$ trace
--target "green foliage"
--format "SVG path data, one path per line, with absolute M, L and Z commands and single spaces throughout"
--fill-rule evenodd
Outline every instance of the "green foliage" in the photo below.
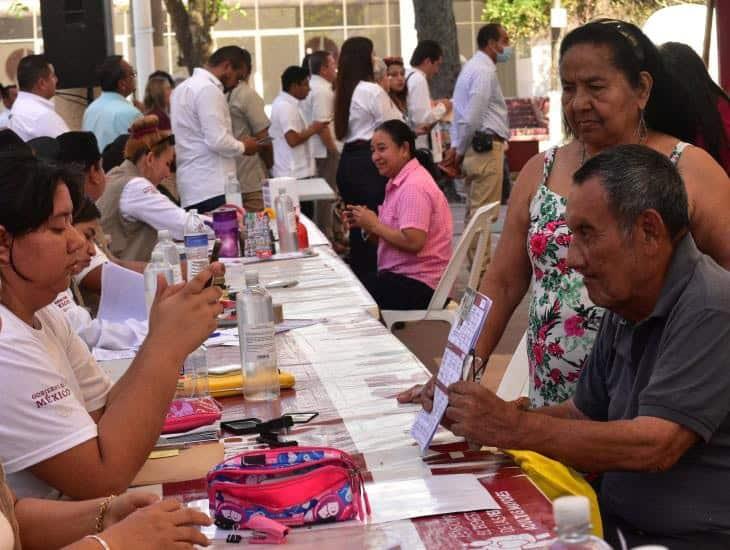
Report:
M 482 13 L 482 21 L 500 21 L 513 40 L 526 40 L 548 36 L 550 29 L 550 10 L 553 4 L 553 0 L 486 0 Z M 560 4 L 568 11 L 569 27 L 579 25 L 598 17 L 608 17 L 617 18 L 642 25 L 653 12 L 661 8 L 680 3 L 705 3 L 702 0 L 564 0 Z
M 30 8 L 26 4 L 19 0 L 13 0 L 8 7 L 7 12 L 10 16 L 19 17 L 25 16 L 30 14 Z

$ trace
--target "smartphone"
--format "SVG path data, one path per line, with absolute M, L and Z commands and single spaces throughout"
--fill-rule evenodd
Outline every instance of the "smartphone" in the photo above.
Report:
M 220 239 L 215 239 L 210 259 L 211 264 L 215 262 L 219 261 L 219 257 L 222 244 Z M 216 277 L 212 276 L 206 283 L 204 287 L 205 288 L 211 287 Z
M 258 433 L 259 429 L 258 428 L 262 421 L 257 418 L 247 418 L 221 422 L 221 430 L 232 433 L 236 435 L 244 435 Z

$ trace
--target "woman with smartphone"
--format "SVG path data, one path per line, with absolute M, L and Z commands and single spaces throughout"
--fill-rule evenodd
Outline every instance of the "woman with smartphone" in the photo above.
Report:
M 102 214 L 101 222 L 105 233 L 111 235 L 110 249 L 115 256 L 123 260 L 148 261 L 152 250 L 157 242 L 157 230 L 168 229 L 173 239 L 182 240 L 186 211 L 175 204 L 157 189 L 164 179 L 169 177 L 174 159 L 174 135 L 170 132 L 159 129 L 157 116 L 149 115 L 138 119 L 133 123 L 124 151 L 125 161 L 106 175 L 107 185 L 105 192 L 96 203 Z
M 370 140 L 376 127 L 386 120 L 395 119 L 403 120 L 403 114 L 396 108 L 383 88 L 374 82 L 373 65 L 373 42 L 364 37 L 351 37 L 343 43 L 338 62 L 338 75 L 335 92 L 335 138 L 344 142 L 336 177 L 338 188 L 345 203 L 364 205 L 375 212 L 383 200 L 387 178 L 380 174 L 373 163 L 370 151 Z M 376 246 L 363 240 L 360 228 L 354 226 L 350 232 L 350 267 L 361 280 L 369 273 L 374 273 L 377 267 Z
M 377 272 L 367 274 L 362 281 L 381 309 L 426 309 L 450 259 L 452 251 L 452 216 L 446 199 L 429 173 L 415 157 L 415 134 L 403 121 L 389 120 L 376 127 L 372 140 L 372 160 L 380 175 L 387 179 L 384 200 L 378 215 L 365 205 L 348 206 L 346 221 L 351 227 L 360 229 L 377 247 Z

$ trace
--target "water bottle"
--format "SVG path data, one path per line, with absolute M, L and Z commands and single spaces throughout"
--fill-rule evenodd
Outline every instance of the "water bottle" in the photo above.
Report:
M 588 498 L 583 496 L 564 496 L 556 499 L 553 503 L 554 520 L 556 525 L 556 533 L 558 537 L 550 546 L 550 550 L 613 550 L 606 542 L 592 534 L 590 519 L 590 504 Z
M 229 173 L 227 177 L 224 189 L 225 191 L 225 200 L 227 204 L 235 205 L 242 208 L 243 207 L 241 190 L 239 182 L 235 173 Z
M 153 250 L 162 252 L 164 258 L 171 266 L 173 277 L 172 283 L 177 284 L 183 281 L 181 266 L 180 255 L 176 246 L 171 237 L 169 230 L 158 230 L 158 241 Z
M 187 398 L 194 399 L 209 397 L 207 352 L 206 347 L 202 345 L 191 353 L 184 361 L 180 378 L 178 382 L 175 398 Z
M 268 401 L 278 399 L 280 391 L 275 343 L 275 333 L 273 305 L 271 296 L 265 288 L 259 284 L 258 273 L 250 271 L 245 274 L 247 288 L 237 293 L 236 304 L 242 368 L 244 379 L 243 393 L 246 400 L 257 401 Z
M 144 277 L 145 297 L 148 315 L 156 294 L 157 286 L 157 278 L 158 274 L 164 274 L 168 284 L 172 284 L 173 276 L 173 272 L 171 266 L 165 259 L 162 252 L 158 250 L 154 250 L 151 255 L 151 259 L 144 271 Z
M 184 242 L 187 265 L 188 280 L 192 280 L 196 275 L 206 269 L 209 264 L 208 253 L 208 231 L 203 221 L 198 214 L 197 209 L 191 209 L 187 215 L 184 226 Z
M 279 187 L 279 194 L 274 201 L 279 241 L 279 252 L 284 253 L 295 252 L 299 250 L 298 243 L 296 216 L 293 200 L 286 193 L 285 187 Z

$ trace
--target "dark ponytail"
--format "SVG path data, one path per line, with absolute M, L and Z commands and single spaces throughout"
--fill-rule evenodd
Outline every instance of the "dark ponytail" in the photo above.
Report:
M 415 144 L 415 134 L 407 124 L 400 120 L 396 119 L 392 119 L 384 122 L 377 127 L 374 131 L 382 131 L 388 134 L 393 141 L 400 147 L 407 143 L 409 147 L 409 155 L 411 159 L 416 158 L 421 165 L 427 170 L 436 182 L 441 176 L 438 166 L 434 163 L 432 152 L 428 149 L 416 149 Z

